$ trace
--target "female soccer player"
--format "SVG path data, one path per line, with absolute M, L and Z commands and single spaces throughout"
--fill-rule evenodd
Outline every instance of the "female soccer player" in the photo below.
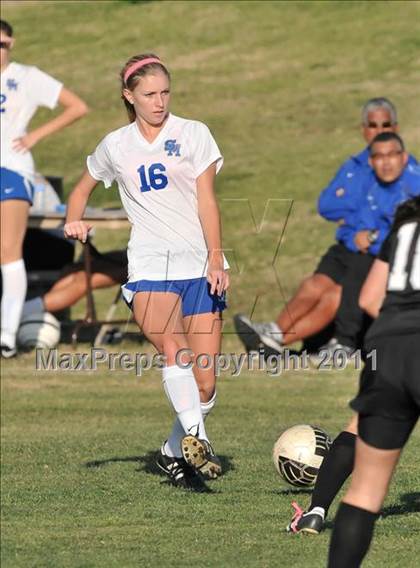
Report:
M 219 212 L 214 191 L 214 179 L 223 162 L 220 152 L 207 127 L 199 122 L 178 117 L 169 113 L 170 89 L 170 75 L 165 65 L 154 54 L 143 54 L 131 57 L 121 72 L 122 96 L 131 124 L 108 134 L 87 159 L 87 169 L 69 198 L 65 235 L 86 242 L 90 227 L 82 219 L 87 200 L 99 180 L 108 188 L 113 181 L 117 182 L 122 202 L 132 226 L 128 249 L 129 279 L 123 289 L 126 300 L 132 307 L 136 321 L 146 336 L 166 359 L 163 375 L 164 388 L 177 417 L 171 434 L 160 450 L 157 463 L 177 486 L 193 489 L 193 472 L 199 471 L 206 478 L 216 478 L 221 472 L 220 460 L 215 456 L 206 434 L 204 420 L 214 405 L 216 396 L 214 371 L 210 361 L 220 350 L 221 328 L 221 313 L 225 307 L 224 294 L 229 285 L 228 266 L 222 252 Z M 202 353 L 208 354 L 204 369 L 195 364 L 193 373 L 191 357 Z
M 25 266 L 22 257 L 23 242 L 26 230 L 28 214 L 33 195 L 34 164 L 30 151 L 32 147 L 44 138 L 72 123 L 87 112 L 87 105 L 58 81 L 35 67 L 24 65 L 10 61 L 10 52 L 14 44 L 12 27 L 1 19 L 0 25 L 1 83 L 0 105 L 1 119 L 1 188 L 0 201 L 1 223 L 1 268 L 3 288 L 1 303 L 1 356 L 8 358 L 16 355 L 16 334 L 19 324 L 27 287 Z M 58 104 L 64 107 L 64 111 L 52 120 L 29 132 L 25 130 L 38 107 L 43 106 L 53 109 Z
M 399 206 L 393 228 L 372 268 L 361 292 L 360 305 L 373 316 L 377 318 L 366 336 L 366 347 L 371 350 L 376 349 L 376 369 L 370 359 L 361 375 L 359 394 L 351 403 L 351 407 L 359 413 L 359 421 L 355 463 L 351 484 L 338 510 L 330 545 L 329 568 L 358 568 L 370 546 L 375 522 L 388 490 L 389 484 L 403 448 L 417 422 L 420 412 L 419 352 L 420 338 L 420 196 Z M 379 313 L 384 295 L 385 300 Z
M 416 166 L 411 166 L 405 170 L 407 155 L 404 150 L 403 142 L 396 133 L 381 133 L 371 142 L 370 149 L 372 165 L 377 179 L 374 187 L 368 192 L 373 201 L 367 208 L 361 210 L 361 220 L 366 212 L 372 216 L 372 220 L 385 238 L 391 228 L 391 224 L 397 204 L 405 201 L 411 196 L 420 195 L 420 169 Z M 340 489 L 353 470 L 356 440 L 358 428 L 357 415 L 353 415 L 350 422 L 334 441 L 320 468 L 313 492 L 309 511 L 305 512 L 293 503 L 296 512 L 287 529 L 292 532 L 303 532 L 318 534 L 324 527 L 329 508 Z M 366 358 L 369 363 L 375 356 L 375 352 L 366 348 Z

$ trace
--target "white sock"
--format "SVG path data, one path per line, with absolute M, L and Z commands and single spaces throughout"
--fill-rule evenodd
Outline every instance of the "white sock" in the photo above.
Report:
M 45 311 L 45 309 L 42 297 L 39 296 L 25 302 L 22 313 L 22 318 L 30 315 L 36 313 L 40 313 Z
M 10 348 L 16 347 L 16 335 L 19 325 L 27 288 L 27 282 L 25 266 L 23 260 L 20 259 L 16 261 L 1 265 L 2 281 L 1 316 L 1 336 L 0 340 L 1 344 L 6 345 Z
M 181 441 L 185 434 L 184 430 L 177 416 L 176 417 L 171 433 L 168 439 L 165 443 L 163 449 L 165 454 L 170 457 L 182 457 L 181 446 Z
M 201 410 L 204 422 L 216 403 L 217 392 L 215 391 L 211 399 L 207 402 L 201 402 L 200 407 L 201 405 Z
M 170 435 L 168 439 L 164 445 L 163 450 L 166 455 L 170 457 L 181 457 L 182 453 L 180 447 L 182 438 L 184 437 L 185 433 L 177 416 L 175 421 Z M 200 404 L 203 420 L 204 422 L 211 411 L 215 404 L 216 400 L 216 390 L 213 396 L 208 402 L 201 402 Z
M 191 434 L 201 439 L 207 440 L 200 404 L 199 390 L 193 373 L 191 369 L 183 369 L 175 365 L 163 368 L 163 383 L 166 394 L 176 413 L 185 435 Z

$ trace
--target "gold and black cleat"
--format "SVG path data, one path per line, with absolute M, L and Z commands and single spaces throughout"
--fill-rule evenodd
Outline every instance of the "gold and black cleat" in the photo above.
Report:
M 181 444 L 181 448 L 183 456 L 187 464 L 200 474 L 206 479 L 214 479 L 220 476 L 222 472 L 222 469 L 220 460 L 215 454 L 211 445 L 207 440 L 203 440 L 191 435 L 183 437 Z

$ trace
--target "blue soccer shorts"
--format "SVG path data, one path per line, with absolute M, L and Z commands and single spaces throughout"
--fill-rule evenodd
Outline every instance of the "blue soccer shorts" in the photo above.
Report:
M 141 280 L 134 282 L 129 282 L 122 286 L 123 296 L 131 310 L 134 297 L 137 292 L 169 292 L 179 295 L 181 299 L 182 309 L 182 313 L 184 317 L 200 314 L 222 312 L 227 307 L 225 291 L 220 297 L 216 294 L 210 294 L 210 285 L 205 277 L 192 279 L 156 281 L 146 280 Z
M 14 171 L 1 167 L 0 173 L 1 181 L 0 201 L 13 200 L 24 200 L 32 204 L 33 200 L 34 188 L 33 184 L 26 178 Z

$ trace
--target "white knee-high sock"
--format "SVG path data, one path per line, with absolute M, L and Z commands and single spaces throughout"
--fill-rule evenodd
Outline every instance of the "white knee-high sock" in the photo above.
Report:
M 173 425 L 171 433 L 164 445 L 163 450 L 166 455 L 172 457 L 182 457 L 181 446 L 181 441 L 185 434 L 184 430 L 177 416 Z
M 191 369 L 183 369 L 175 365 L 163 368 L 163 383 L 166 394 L 176 413 L 179 425 L 182 429 L 182 436 L 190 434 L 207 440 L 200 404 L 199 390 L 193 373 Z
M 2 281 L 3 288 L 1 302 L 1 344 L 6 345 L 11 348 L 14 348 L 16 344 L 16 335 L 19 325 L 23 306 L 25 299 L 27 288 L 27 282 L 25 266 L 23 260 L 22 259 L 1 265 Z
M 215 391 L 211 399 L 207 402 L 201 402 L 201 409 L 204 422 L 210 413 L 214 406 L 216 402 L 217 392 Z
M 181 451 L 180 447 L 181 441 L 185 434 L 178 417 L 175 420 L 175 421 L 170 435 L 164 446 L 164 450 L 165 454 L 171 457 L 181 457 Z M 201 402 L 200 404 L 203 420 L 204 422 L 215 405 L 217 393 L 215 392 L 211 399 L 207 402 Z

